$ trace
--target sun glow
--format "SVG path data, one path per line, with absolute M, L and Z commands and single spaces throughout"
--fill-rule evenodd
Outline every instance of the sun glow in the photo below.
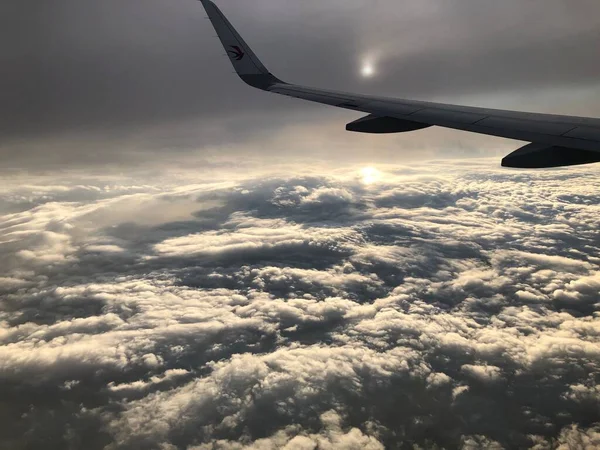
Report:
M 375 72 L 373 65 L 370 63 L 364 63 L 362 67 L 361 72 L 362 76 L 367 78 L 373 76 Z
M 382 175 L 380 171 L 373 167 L 369 166 L 361 169 L 360 174 L 362 183 L 366 185 L 370 185 L 375 183 L 380 180 Z

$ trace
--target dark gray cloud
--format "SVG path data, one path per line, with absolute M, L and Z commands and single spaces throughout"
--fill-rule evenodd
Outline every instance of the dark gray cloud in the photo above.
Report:
M 302 124 L 314 133 L 319 123 L 330 122 L 322 137 L 339 128 L 354 115 L 258 92 L 238 82 L 228 63 L 198 1 L 173 2 L 128 0 L 88 1 L 61 0 L 48 4 L 27 0 L 3 2 L 0 32 L 1 89 L 0 116 L 0 156 L 8 166 L 86 163 L 95 162 L 145 160 L 148 154 L 162 159 L 166 149 L 202 150 L 205 155 L 213 145 L 240 143 L 280 133 L 286 124 Z M 592 99 L 597 91 L 598 60 L 596 50 L 600 29 L 600 7 L 595 0 L 577 0 L 568 4 L 560 0 L 486 2 L 429 0 L 425 2 L 365 1 L 277 3 L 270 0 L 247 2 L 224 0 L 219 3 L 273 72 L 288 80 L 341 89 L 428 99 L 446 99 L 461 103 L 483 102 L 489 105 L 587 115 L 600 115 Z M 373 60 L 379 75 L 368 83 L 356 76 L 363 60 Z M 263 146 L 261 156 L 276 146 Z
M 350 165 L 327 171 L 308 166 L 282 170 L 249 168 L 237 179 L 230 170 L 196 170 L 97 176 L 65 172 L 44 177 L 13 175 L 0 184 L 0 384 L 2 388 L 0 444 L 8 448 L 175 448 L 203 449 L 280 448 L 578 448 L 598 446 L 600 353 L 597 313 L 600 282 L 597 223 L 599 178 L 590 168 L 527 172 L 492 169 L 492 160 L 407 166 L 388 165 L 366 170 Z

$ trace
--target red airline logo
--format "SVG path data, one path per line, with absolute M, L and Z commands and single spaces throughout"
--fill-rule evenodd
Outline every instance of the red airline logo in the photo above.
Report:
M 245 53 L 241 50 L 239 46 L 231 46 L 229 47 L 233 49 L 228 51 L 228 53 L 230 53 L 235 60 L 239 61 L 244 57 Z

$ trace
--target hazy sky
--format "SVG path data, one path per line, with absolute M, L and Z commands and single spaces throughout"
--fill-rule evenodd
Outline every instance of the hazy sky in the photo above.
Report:
M 0 5 L 0 154 L 6 167 L 36 167 L 164 159 L 170 155 L 207 155 L 217 146 L 219 154 L 265 155 L 284 142 L 297 144 L 288 150 L 291 155 L 305 151 L 297 141 L 299 136 L 316 136 L 332 157 L 339 156 L 338 145 L 348 151 L 354 141 L 374 147 L 376 153 L 415 156 L 419 147 L 436 150 L 449 139 L 461 141 L 461 145 L 493 148 L 507 141 L 490 138 L 480 141 L 462 133 L 429 131 L 413 136 L 345 136 L 344 125 L 358 114 L 262 93 L 243 84 L 235 77 L 200 3 L 192 0 L 56 0 L 52 2 L 4 0 Z M 351 91 L 569 114 L 600 116 L 599 60 L 597 50 L 600 37 L 600 4 L 595 0 L 506 0 L 501 2 L 473 0 L 376 1 L 342 0 L 316 1 L 224 0 L 217 2 L 272 72 L 286 80 Z M 374 64 L 378 75 L 368 80 L 360 78 L 360 67 L 366 60 Z

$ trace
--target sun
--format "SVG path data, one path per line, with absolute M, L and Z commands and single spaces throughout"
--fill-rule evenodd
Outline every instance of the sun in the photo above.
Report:
M 380 180 L 382 175 L 380 171 L 373 167 L 369 166 L 360 169 L 361 179 L 362 183 L 366 185 L 370 185 L 375 183 Z
M 364 63 L 362 67 L 361 72 L 362 76 L 366 78 L 373 76 L 375 72 L 373 65 L 370 63 Z

